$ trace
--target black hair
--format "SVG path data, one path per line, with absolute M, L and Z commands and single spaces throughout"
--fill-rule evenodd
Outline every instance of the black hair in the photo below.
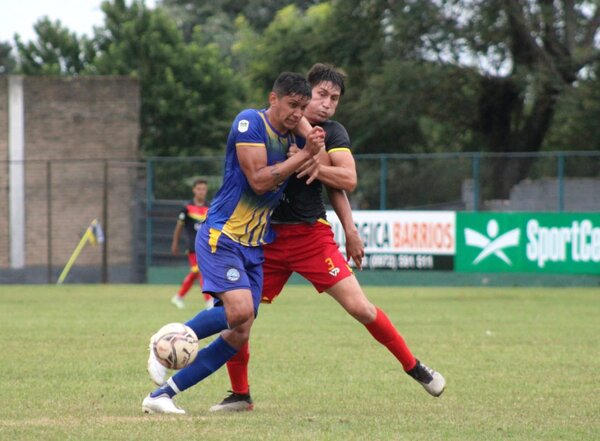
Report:
M 312 88 L 304 76 L 298 73 L 292 72 L 282 72 L 277 78 L 274 83 L 272 90 L 279 98 L 291 95 L 298 95 L 306 97 L 312 97 Z
M 192 188 L 195 188 L 195 186 L 201 184 L 208 185 L 208 182 L 204 179 L 200 178 L 193 180 Z
M 315 63 L 310 69 L 307 75 L 307 78 L 312 88 L 319 84 L 319 83 L 329 81 L 340 88 L 340 95 L 343 95 L 345 91 L 345 86 L 344 82 L 346 75 L 341 70 L 336 68 L 332 65 L 321 63 Z

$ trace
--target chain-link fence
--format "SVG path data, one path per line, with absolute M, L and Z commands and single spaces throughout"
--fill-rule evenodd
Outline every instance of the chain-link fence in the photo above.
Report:
M 150 267 L 185 266 L 185 259 L 171 254 L 170 245 L 178 213 L 185 202 L 191 198 L 191 183 L 200 176 L 209 182 L 209 201 L 220 187 L 223 171 L 223 157 L 193 158 L 151 158 L 144 162 L 100 159 L 0 162 L 0 268 L 0 283 L 17 282 L 55 282 L 93 219 L 97 219 L 104 230 L 105 242 L 96 246 L 88 245 L 82 251 L 66 280 L 70 282 L 143 282 Z M 354 209 L 369 209 L 487 211 L 600 211 L 600 152 L 553 152 L 520 154 L 493 154 L 473 153 L 401 155 L 356 155 L 359 183 L 355 192 L 349 196 Z
M 119 281 L 145 281 L 145 270 L 143 255 L 145 248 L 144 226 L 145 220 L 146 181 L 145 176 L 146 164 L 135 161 L 116 161 L 97 159 L 71 159 L 67 160 L 34 160 L 0 163 L 5 172 L 0 179 L 0 228 L 4 233 L 0 235 L 0 281 L 5 282 L 56 282 L 93 220 L 97 220 L 103 232 L 103 242 L 92 245 L 97 237 L 81 242 L 81 251 L 66 280 L 70 282 Z

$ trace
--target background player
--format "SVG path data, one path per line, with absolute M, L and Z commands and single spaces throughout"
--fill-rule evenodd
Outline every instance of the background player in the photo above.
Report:
M 195 236 L 201 224 L 205 221 L 208 208 L 206 204 L 206 198 L 208 190 L 207 181 L 202 179 L 196 179 L 193 183 L 192 187 L 193 197 L 181 210 L 179 214 L 177 223 L 173 233 L 171 249 L 173 255 L 178 255 L 179 240 L 182 232 L 185 231 L 186 237 L 187 254 L 190 270 L 184 279 L 177 294 L 171 298 L 171 302 L 178 308 L 183 309 L 185 306 L 183 299 L 194 283 L 197 279 L 201 290 L 202 288 L 202 276 L 199 270 L 195 250 Z M 206 306 L 206 308 L 212 308 L 213 304 L 213 298 L 208 294 L 203 294 Z
M 174 404 L 171 397 L 198 383 L 218 369 L 247 343 L 251 327 L 258 310 L 262 287 L 263 244 L 270 242 L 274 235 L 270 227 L 270 217 L 282 194 L 286 180 L 296 170 L 324 147 L 324 131 L 320 128 L 313 128 L 309 133 L 303 150 L 287 159 L 287 153 L 295 139 L 292 132 L 298 125 L 311 98 L 311 87 L 302 75 L 294 73 L 283 73 L 277 79 L 269 96 L 269 107 L 266 111 L 248 109 L 240 113 L 234 121 L 227 142 L 223 184 L 212 201 L 207 217 L 196 237 L 196 253 L 201 255 L 200 268 L 203 273 L 203 291 L 212 294 L 218 301 L 211 310 L 204 310 L 186 323 L 200 339 L 224 330 L 218 338 L 201 350 L 193 363 L 179 371 L 162 386 L 145 398 L 142 403 L 142 411 L 150 413 L 186 413 Z M 156 364 L 151 351 L 148 367 L 152 379 Z
M 352 191 L 356 185 L 356 171 L 348 134 L 342 125 L 330 119 L 335 113 L 340 98 L 344 92 L 344 75 L 330 66 L 316 63 L 309 72 L 308 79 L 312 88 L 312 99 L 304 115 L 310 122 L 322 126 L 326 133 L 325 143 L 327 153 L 321 153 L 320 161 L 309 161 L 299 175 L 290 178 L 281 202 L 272 216 L 273 228 L 278 236 L 274 242 L 264 247 L 265 260 L 264 267 L 263 301 L 269 303 L 278 295 L 293 272 L 297 272 L 312 283 L 319 293 L 325 291 L 341 304 L 347 312 L 364 325 L 374 338 L 386 347 L 400 362 L 405 372 L 415 379 L 433 396 L 440 396 L 445 386 L 445 378 L 415 359 L 405 342 L 385 313 L 370 303 L 337 247 L 330 226 L 326 221 L 321 182 L 339 191 L 329 191 L 330 199 L 345 231 L 347 239 L 347 258 L 353 258 L 359 269 L 364 250 L 352 219 L 351 208 L 342 190 Z M 248 376 L 249 348 L 247 343 L 227 364 L 233 392 L 219 404 L 211 407 L 210 411 L 228 411 L 251 410 L 253 405 L 249 390 Z

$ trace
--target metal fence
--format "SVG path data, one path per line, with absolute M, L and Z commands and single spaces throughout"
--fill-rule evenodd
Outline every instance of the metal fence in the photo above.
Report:
M 357 189 L 349 197 L 355 209 L 449 209 L 473 211 L 510 208 L 511 199 L 518 205 L 516 198 L 527 196 L 518 192 L 525 185 L 544 185 L 545 211 L 563 211 L 569 208 L 576 209 L 579 203 L 584 209 L 588 206 L 577 192 L 577 181 L 600 179 L 600 152 L 551 152 L 499 154 L 485 153 L 381 154 L 359 154 L 355 156 L 359 179 Z M 189 185 L 195 176 L 203 176 L 209 180 L 209 187 L 214 191 L 220 186 L 223 162 L 221 157 L 191 157 L 187 158 L 152 158 L 148 160 L 148 179 L 149 199 L 186 199 L 189 195 Z
M 183 258 L 170 255 L 170 243 L 178 212 L 182 204 L 191 198 L 191 184 L 196 177 L 208 179 L 210 200 L 220 186 L 224 162 L 222 157 L 189 157 L 185 158 L 150 158 L 145 161 L 95 159 L 10 162 L 0 162 L 0 283 L 17 282 L 55 282 L 90 220 L 97 218 L 104 228 L 106 241 L 101 247 L 88 247 L 77 263 L 67 281 L 139 282 L 145 280 L 147 269 L 154 266 L 185 266 Z M 494 154 L 479 153 L 355 155 L 359 180 L 357 190 L 349 196 L 354 209 L 405 210 L 511 211 L 600 211 L 600 152 L 549 152 L 545 153 Z M 11 177 L 19 167 L 24 177 L 22 181 L 24 243 L 19 246 L 24 254 L 25 266 L 16 268 L 12 259 L 15 220 L 10 217 L 15 184 Z
M 137 161 L 96 159 L 62 159 L 58 160 L 35 160 L 0 162 L 0 168 L 7 172 L 0 173 L 0 237 L 0 283 L 54 283 L 92 220 L 97 219 L 104 230 L 105 242 L 84 247 L 67 280 L 71 282 L 145 281 L 145 266 L 139 264 L 139 257 L 146 251 L 146 239 L 142 234 L 146 222 L 145 199 L 145 177 L 146 163 Z

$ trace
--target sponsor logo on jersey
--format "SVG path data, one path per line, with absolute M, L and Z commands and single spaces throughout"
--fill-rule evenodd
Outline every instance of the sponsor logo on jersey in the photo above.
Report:
M 249 121 L 247 120 L 240 120 L 238 124 L 238 131 L 242 133 L 246 132 L 249 128 Z

